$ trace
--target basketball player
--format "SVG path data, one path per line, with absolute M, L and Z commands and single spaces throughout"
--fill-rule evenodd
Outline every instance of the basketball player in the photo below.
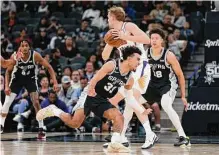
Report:
M 123 117 L 119 110 L 108 101 L 108 99 L 113 97 L 118 91 L 118 88 L 126 84 L 129 78 L 131 71 L 136 69 L 139 64 L 140 60 L 141 51 L 137 48 L 133 46 L 124 48 L 123 51 L 122 49 L 124 61 L 118 60 L 110 60 L 104 64 L 91 80 L 87 88 L 85 88 L 80 97 L 79 100 L 74 108 L 74 110 L 76 109 L 74 116 L 70 114 L 64 112 L 53 105 L 41 110 L 37 113 L 37 119 L 41 120 L 47 117 L 56 116 L 58 117 L 69 126 L 73 128 L 78 128 L 82 123 L 87 115 L 92 111 L 97 116 L 102 118 L 103 117 L 110 120 L 114 122 L 113 126 L 114 132 L 111 141 L 112 142 L 107 149 L 121 147 L 127 150 L 127 148 L 120 144 L 121 134 L 123 126 Z M 130 79 L 127 85 L 132 85 L 134 79 Z M 151 110 L 145 111 L 147 114 L 151 112 Z
M 5 68 L 6 68 L 12 64 L 12 62 L 9 58 L 9 60 L 5 60 L 1 55 L 1 62 L 0 67 Z M 0 100 L 0 112 L 2 108 L 2 104 Z
M 150 44 L 150 38 L 141 30 L 134 23 L 128 22 L 123 22 L 125 18 L 125 14 L 124 10 L 120 7 L 113 7 L 108 10 L 108 19 L 109 27 L 113 29 L 113 34 L 116 38 L 126 40 L 127 44 L 118 47 L 119 50 L 125 46 L 130 45 L 134 45 L 140 48 L 142 52 L 141 59 L 141 63 L 133 74 L 134 82 L 133 90 L 128 92 L 130 94 L 125 94 L 123 86 L 119 91 L 120 95 L 110 102 L 115 102 L 115 106 L 117 104 L 116 101 L 120 100 L 125 97 L 126 106 L 123 114 L 124 118 L 124 125 L 122 133 L 122 142 L 125 146 L 129 146 L 128 141 L 125 135 L 128 125 L 128 124 L 132 117 L 134 111 L 142 124 L 145 130 L 146 134 L 145 142 L 141 148 L 148 149 L 153 146 L 158 139 L 154 132 L 152 132 L 148 118 L 148 116 L 143 114 L 144 110 L 144 107 L 138 103 L 143 103 L 146 101 L 140 95 L 145 93 L 150 79 L 150 66 L 149 66 L 146 58 L 144 49 L 143 44 Z M 107 44 L 106 45 L 102 54 L 102 58 L 107 61 L 112 51 L 113 47 Z M 107 143 L 102 146 L 107 148 L 108 144 Z M 122 60 L 122 55 L 120 55 L 120 56 Z
M 151 79 L 147 90 L 145 94 L 143 95 L 147 102 L 151 104 L 155 102 L 160 103 L 162 107 L 169 117 L 171 121 L 177 130 L 179 136 L 178 141 L 173 145 L 176 146 L 187 147 L 191 146 L 189 138 L 185 134 L 183 129 L 181 125 L 179 117 L 174 109 L 173 110 L 172 104 L 174 100 L 176 94 L 176 90 L 178 86 L 176 76 L 178 77 L 181 93 L 181 98 L 185 107 L 186 112 L 188 107 L 187 101 L 185 97 L 185 81 L 183 73 L 177 59 L 173 53 L 166 49 L 162 47 L 163 39 L 164 41 L 165 36 L 164 32 L 160 29 L 155 29 L 150 31 L 151 45 L 152 47 L 147 50 L 146 53 L 148 59 L 151 66 Z
M 20 42 L 20 44 L 19 49 L 16 55 L 12 55 L 13 64 L 7 69 L 5 77 L 5 86 L 6 98 L 3 106 L 1 112 L 1 132 L 3 132 L 4 123 L 10 106 L 22 87 L 25 87 L 30 94 L 31 99 L 36 112 L 37 113 L 40 109 L 39 99 L 37 89 L 38 91 L 37 78 L 37 71 L 38 63 L 46 68 L 47 68 L 54 82 L 54 90 L 58 90 L 58 84 L 55 75 L 54 71 L 50 65 L 46 60 L 42 58 L 40 54 L 30 49 L 30 45 L 28 41 L 24 40 Z M 41 139 L 41 138 L 45 138 L 45 134 L 43 130 L 43 121 L 39 121 L 39 129 L 38 138 Z M 9 80 L 10 78 L 10 82 L 9 84 Z

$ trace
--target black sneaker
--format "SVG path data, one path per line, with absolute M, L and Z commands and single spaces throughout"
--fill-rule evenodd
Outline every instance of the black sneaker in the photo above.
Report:
M 181 147 L 190 147 L 191 146 L 189 137 L 183 137 L 181 136 L 176 139 L 178 140 L 175 144 L 174 142 L 174 146 Z
M 111 137 L 113 136 L 109 135 L 104 138 L 107 142 L 111 142 Z
M 4 128 L 1 124 L 0 126 L 0 134 L 2 134 L 4 130 Z
M 46 133 L 43 128 L 39 128 L 38 131 L 38 137 L 36 138 L 41 139 L 46 139 Z

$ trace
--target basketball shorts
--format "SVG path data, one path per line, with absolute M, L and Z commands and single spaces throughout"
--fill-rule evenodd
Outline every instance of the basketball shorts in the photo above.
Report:
M 172 100 L 173 101 L 174 101 L 176 93 L 176 89 L 171 88 L 171 86 L 169 85 L 164 86 L 159 88 L 153 87 L 149 85 L 147 90 L 145 94 L 143 94 L 143 97 L 146 99 L 147 103 L 151 105 L 156 102 L 156 103 L 160 104 L 161 103 L 161 99 L 163 95 L 168 93 L 170 97 Z
M 151 75 L 150 66 L 147 61 L 143 61 L 137 68 L 135 72 L 132 73 L 132 77 L 134 78 L 134 84 L 133 88 L 138 90 L 138 92 L 139 90 L 141 94 L 145 94 L 146 91 L 150 80 Z M 141 83 L 139 79 L 142 78 Z
M 28 93 L 37 92 L 38 92 L 38 87 L 37 80 L 35 79 L 27 79 L 15 78 L 10 82 L 9 86 L 11 90 L 11 92 L 16 93 L 14 94 L 18 94 L 22 88 L 23 88 L 27 89 Z

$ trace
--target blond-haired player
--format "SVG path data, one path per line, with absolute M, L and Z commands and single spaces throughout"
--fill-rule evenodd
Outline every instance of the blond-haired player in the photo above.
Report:
M 141 101 L 142 97 L 140 95 L 145 93 L 150 79 L 150 67 L 147 61 L 143 44 L 150 44 L 150 39 L 136 24 L 129 22 L 124 22 L 125 18 L 125 13 L 123 8 L 114 6 L 108 10 L 108 17 L 109 29 L 113 29 L 112 33 L 116 38 L 126 40 L 128 43 L 117 48 L 119 51 L 124 47 L 128 45 L 134 45 L 141 49 L 142 54 L 141 57 L 141 63 L 133 74 L 134 82 L 135 80 L 132 90 L 127 91 L 123 86 L 119 91 L 120 96 L 118 95 L 110 101 L 117 105 L 116 101 L 120 100 L 120 99 L 125 97 L 126 105 L 123 115 L 124 117 L 124 125 L 123 129 L 121 142 L 127 146 L 128 144 L 127 138 L 125 136 L 126 131 L 128 126 L 128 124 L 132 117 L 134 111 L 142 124 L 145 130 L 147 136 L 146 137 L 145 142 L 141 148 L 147 149 L 153 146 L 158 137 L 152 132 L 148 118 L 147 114 L 145 113 L 145 109 L 140 103 L 146 102 L 145 100 Z M 113 47 L 107 44 L 106 45 L 102 54 L 102 58 L 107 61 L 112 51 Z M 104 147 L 107 147 L 108 144 L 104 144 Z M 122 55 L 120 51 L 120 56 L 122 60 Z

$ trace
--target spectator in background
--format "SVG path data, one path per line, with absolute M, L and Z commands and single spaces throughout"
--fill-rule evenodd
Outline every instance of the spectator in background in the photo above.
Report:
M 15 42 L 16 46 L 20 44 L 19 43 L 23 40 L 26 40 L 30 43 L 32 44 L 32 40 L 31 39 L 28 35 L 27 33 L 27 29 L 25 28 L 21 30 L 20 33 L 20 37 L 16 38 L 14 42 Z
M 67 36 L 65 40 L 65 43 L 60 45 L 59 50 L 61 51 L 61 55 L 67 58 L 71 58 L 75 57 L 78 53 L 78 49 L 76 47 L 76 43 L 74 42 L 72 37 L 71 36 Z
M 48 96 L 49 90 L 49 81 L 47 76 L 43 76 L 45 77 L 42 77 L 40 81 L 40 85 L 41 87 L 39 89 L 39 99 L 40 103 L 45 100 Z
M 9 59 L 14 50 L 13 47 L 12 43 L 11 42 L 9 37 L 3 32 L 1 32 L 1 56 L 5 58 L 5 59 Z
M 52 55 L 50 64 L 54 70 L 55 71 L 58 82 L 59 82 L 61 81 L 62 71 L 61 65 L 59 61 L 60 57 L 61 57 L 61 53 L 60 53 L 59 49 L 55 48 L 57 49 L 52 49 L 51 51 Z
M 61 25 L 58 21 L 58 19 L 54 16 L 53 15 L 50 19 L 50 24 L 48 28 L 47 29 L 49 33 L 56 33 L 61 26 Z
M 103 10 L 101 10 L 99 17 L 96 18 L 92 20 L 91 26 L 95 26 L 95 27 L 99 28 L 100 31 L 103 31 L 108 25 L 107 20 L 107 16 L 105 11 Z
M 66 66 L 63 70 L 63 74 L 64 76 L 68 76 L 71 77 L 72 73 L 72 68 L 70 66 Z
M 165 10 L 163 7 L 164 3 L 161 1 L 155 1 L 155 5 L 156 9 L 152 10 L 149 15 L 150 16 L 150 20 L 154 20 L 160 22 L 162 22 L 165 15 L 168 14 L 168 10 Z
M 91 42 L 91 43 L 99 38 L 100 37 L 96 36 L 92 28 L 90 27 L 89 26 L 89 22 L 90 20 L 86 18 L 82 20 L 81 23 L 81 27 L 76 29 L 75 32 L 74 34 L 73 32 L 73 37 L 77 38 L 76 39 L 76 41 L 80 41 Z
M 136 11 L 131 7 L 129 5 L 128 1 L 121 1 L 121 8 L 122 6 L 124 10 L 128 17 L 130 17 L 133 21 L 136 17 Z
M 92 54 L 88 59 L 89 62 L 92 62 L 95 69 L 95 70 L 100 69 L 101 66 L 103 65 L 101 61 L 97 60 L 97 56 L 94 54 Z
M 48 10 L 49 6 L 45 0 L 41 0 L 40 2 L 40 6 L 38 8 L 38 12 L 41 13 L 47 13 L 50 11 Z
M 162 26 L 163 24 L 163 29 L 167 31 L 169 33 L 173 33 L 175 28 L 176 27 L 172 24 L 171 20 L 172 22 L 172 18 L 171 15 L 167 15 L 169 14 L 165 15 L 163 21 Z
M 71 3 L 69 12 L 76 12 L 82 14 L 83 14 L 84 10 L 83 12 L 84 9 L 83 8 L 82 2 L 78 0 L 76 1 L 72 1 L 72 3 Z
M 74 70 L 73 72 L 72 70 L 71 83 L 72 87 L 75 89 L 77 89 L 81 87 L 80 80 L 80 74 L 78 70 Z
M 62 1 L 63 0 L 58 0 L 57 2 L 56 0 L 54 7 L 51 11 L 52 12 L 60 12 L 64 13 L 65 16 L 69 15 L 68 14 L 68 9 L 66 5 L 67 4 Z
M 47 33 L 45 28 L 41 28 L 39 32 L 39 35 L 37 36 L 33 42 L 33 47 L 36 48 L 41 48 L 39 49 L 43 50 L 47 49 L 49 42 L 50 44 L 50 39 L 48 38 Z
M 81 95 L 81 94 L 86 86 L 88 85 L 88 79 L 86 78 L 81 78 L 79 83 L 78 81 L 79 84 L 80 82 L 80 87 L 76 88 L 75 89 L 73 95 L 73 103 L 76 104 L 78 100 Z
M 16 16 L 16 12 L 12 11 L 9 11 L 8 16 L 9 17 L 5 20 L 4 24 L 5 22 L 8 29 L 8 32 L 11 33 L 12 32 L 12 28 L 17 24 L 19 23 L 19 21 L 17 17 Z
M 62 84 L 61 89 L 58 93 L 58 98 L 65 103 L 68 108 L 68 112 L 71 113 L 72 110 L 74 105 L 73 104 L 73 97 L 74 89 L 71 85 L 71 80 L 69 76 L 63 76 L 61 82 Z
M 7 0 L 3 0 L 1 4 L 1 11 L 2 13 L 6 13 L 11 11 L 16 12 L 16 6 L 14 2 Z
M 94 22 L 98 20 L 96 19 L 100 17 L 100 10 L 97 9 L 96 5 L 96 1 L 90 1 L 90 8 L 84 11 L 82 18 L 83 19 L 89 19 L 91 21 L 91 25 L 93 25 L 93 21 Z
M 51 49 L 58 48 L 61 44 L 62 43 L 66 42 L 65 41 L 65 31 L 63 27 L 62 26 L 58 28 L 56 36 L 52 37 L 51 41 L 50 42 L 50 46 L 49 44 L 50 48 Z
M 85 72 L 85 76 L 88 80 L 89 81 L 92 79 L 95 73 L 95 71 L 94 66 L 92 62 L 88 62 L 86 63 Z
M 173 33 L 175 39 L 178 40 L 186 40 L 185 36 L 181 34 L 181 33 L 180 29 L 176 28 Z
M 26 89 L 23 88 L 17 96 L 13 102 L 14 103 L 16 103 L 13 106 L 13 112 L 16 113 L 15 117 L 13 118 L 13 122 L 14 121 L 18 122 L 17 129 L 17 131 L 23 132 L 24 130 L 24 124 L 23 126 L 24 119 L 22 115 L 29 106 L 30 105 L 28 97 L 28 93 Z
M 66 112 L 67 113 L 68 113 L 68 109 L 65 103 L 59 99 L 56 93 L 52 90 L 50 90 L 48 94 L 48 98 L 45 99 L 41 104 L 41 108 L 44 108 L 48 106 L 53 104 L 54 105 L 60 109 Z M 45 129 L 48 131 L 50 131 L 54 129 L 58 129 L 63 123 L 62 122 L 59 118 L 55 117 L 50 117 L 52 118 L 48 118 L 44 120 Z
M 184 23 L 185 25 L 186 20 L 185 15 L 184 17 L 183 12 L 181 8 L 177 8 L 174 12 L 174 17 L 173 15 L 172 23 L 178 28 L 183 28 Z
M 37 24 L 37 29 L 35 29 L 39 32 L 42 28 L 48 30 L 49 30 L 49 25 L 50 27 L 48 19 L 46 16 L 43 16 L 40 20 L 38 26 Z
M 83 69 L 78 69 L 80 77 L 81 78 L 85 78 L 85 70 Z

